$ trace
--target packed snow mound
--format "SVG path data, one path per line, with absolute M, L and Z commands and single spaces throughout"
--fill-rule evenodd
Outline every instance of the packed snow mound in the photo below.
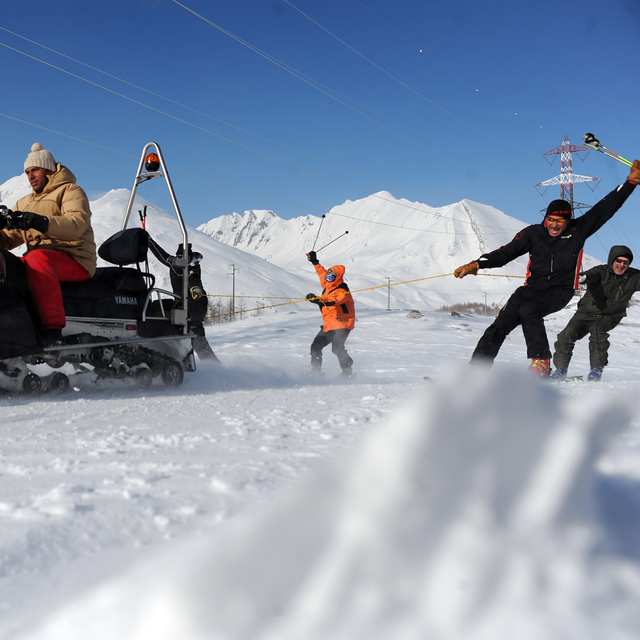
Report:
M 134 639 L 139 640 L 329 640 L 497 640 L 570 640 L 635 639 L 640 625 L 640 568 L 638 551 L 619 553 L 625 547 L 624 526 L 603 536 L 599 516 L 609 501 L 597 461 L 612 436 L 628 426 L 633 407 L 621 399 L 597 395 L 568 397 L 516 370 L 492 371 L 469 367 L 451 372 L 441 383 L 426 387 L 419 400 L 397 413 L 385 426 L 371 436 L 356 456 L 272 510 L 232 524 L 225 534 L 183 545 L 173 544 L 146 566 L 105 586 L 52 617 L 40 630 L 22 640 Z

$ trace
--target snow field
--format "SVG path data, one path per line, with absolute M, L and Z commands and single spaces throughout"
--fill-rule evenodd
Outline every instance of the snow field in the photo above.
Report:
M 612 336 L 611 362 L 602 383 L 541 384 L 527 376 L 521 332 L 511 335 L 490 375 L 464 365 L 490 317 L 457 317 L 431 311 L 414 318 L 408 311 L 358 310 L 359 320 L 347 343 L 358 377 L 343 382 L 335 357 L 325 348 L 325 376 L 308 378 L 308 348 L 321 322 L 316 307 L 295 313 L 269 313 L 208 329 L 209 340 L 225 366 L 202 364 L 177 390 L 85 390 L 62 396 L 0 398 L 3 428 L 0 432 L 0 638 L 87 638 L 349 638 L 570 638 L 633 637 L 640 582 L 634 524 L 640 524 L 637 484 L 640 477 L 640 435 L 635 399 L 640 378 L 635 307 Z M 586 373 L 586 345 L 579 342 L 570 373 Z M 548 320 L 550 340 L 564 326 L 572 311 L 563 311 Z M 424 383 L 422 375 L 432 375 L 436 384 Z

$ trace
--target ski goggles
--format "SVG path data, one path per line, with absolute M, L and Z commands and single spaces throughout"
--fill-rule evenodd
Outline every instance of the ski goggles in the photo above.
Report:
M 559 217 L 558 214 L 553 214 L 546 216 L 547 223 L 562 223 L 570 219 L 567 217 Z
M 189 266 L 195 266 L 200 263 L 203 258 L 202 254 L 198 252 L 194 252 L 191 256 L 191 259 L 189 263 Z
M 335 273 L 336 272 L 328 271 L 325 276 L 325 281 L 327 282 L 331 282 L 335 281 L 336 277 L 337 277 Z

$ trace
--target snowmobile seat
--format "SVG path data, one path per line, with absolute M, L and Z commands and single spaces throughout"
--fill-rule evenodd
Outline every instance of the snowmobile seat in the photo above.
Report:
M 97 254 L 106 261 L 112 264 L 122 266 L 144 262 L 147 258 L 149 238 L 149 234 L 143 228 L 128 228 L 120 231 L 108 238 L 100 247 Z
M 148 248 L 148 233 L 139 227 L 123 230 L 113 235 L 102 244 L 98 251 L 99 256 L 106 261 L 120 266 L 98 267 L 94 276 L 86 281 L 61 283 L 65 312 L 69 316 L 129 319 L 140 319 L 148 291 L 155 286 L 155 278 L 151 273 L 141 271 L 139 263 L 146 260 Z M 136 264 L 136 268 L 122 266 Z
M 128 319 L 141 319 L 142 309 L 149 289 L 154 283 L 152 274 L 145 274 L 137 269 L 121 267 L 102 267 L 97 269 L 95 274 L 91 279 L 81 282 L 61 282 L 61 286 L 66 316 L 92 317 Z

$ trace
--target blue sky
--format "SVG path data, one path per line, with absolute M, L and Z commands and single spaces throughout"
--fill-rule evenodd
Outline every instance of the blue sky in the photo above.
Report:
M 142 148 L 150 140 L 161 145 L 185 220 L 195 226 L 220 215 L 252 209 L 271 209 L 284 218 L 325 213 L 334 206 L 384 189 L 398 197 L 439 207 L 465 198 L 489 204 L 528 223 L 539 222 L 541 208 L 559 196 L 559 187 L 550 187 L 542 197 L 533 185 L 560 174 L 560 157 L 550 166 L 543 154 L 559 146 L 566 135 L 577 146 L 586 132 L 593 132 L 604 144 L 630 160 L 640 156 L 637 116 L 640 94 L 635 52 L 640 41 L 640 4 L 639 0 L 511 2 L 490 0 L 181 0 L 70 0 L 18 2 L 6 0 L 0 20 L 0 55 L 5 89 L 0 111 L 3 152 L 0 156 L 0 183 L 20 173 L 31 144 L 37 140 L 73 171 L 92 200 L 113 188 L 131 187 Z M 575 185 L 574 200 L 592 205 L 626 178 L 628 167 L 593 151 L 583 161 L 574 156 L 573 173 L 601 178 L 594 193 L 585 184 Z M 630 244 L 640 256 L 639 223 L 640 194 L 634 194 L 615 219 L 586 246 L 589 252 L 604 260 L 611 244 Z M 164 185 L 153 183 L 140 194 L 169 209 Z

